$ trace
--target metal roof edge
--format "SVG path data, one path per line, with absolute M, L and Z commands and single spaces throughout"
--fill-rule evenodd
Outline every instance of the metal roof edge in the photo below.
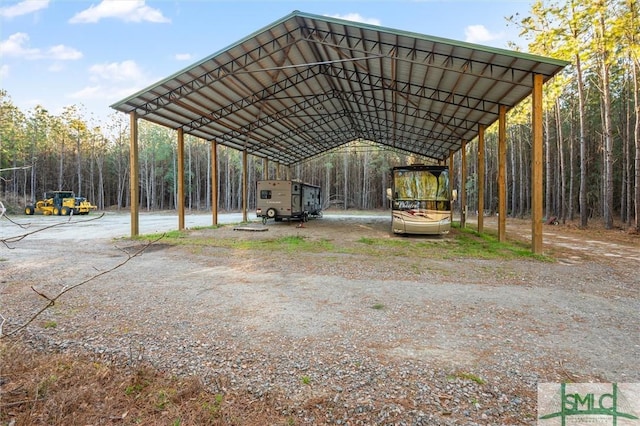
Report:
M 138 91 L 137 92 L 110 105 L 110 108 L 115 109 L 119 106 L 126 103 L 130 100 L 135 98 L 142 94 L 160 86 L 195 67 L 200 66 L 218 55 L 239 45 L 261 33 L 282 23 L 290 19 L 300 13 L 299 11 L 293 11 L 293 12 L 257 30 L 237 41 L 181 69 L 175 72 L 169 76 L 154 83 Z
M 412 32 L 337 18 L 298 11 L 295 10 L 289 14 L 255 31 L 241 39 L 170 75 L 140 90 L 133 94 L 110 105 L 110 108 L 120 111 L 119 107 L 147 92 L 156 88 L 184 73 L 239 45 L 252 38 L 293 18 L 299 17 L 328 22 L 360 28 L 389 33 L 396 35 L 411 37 L 422 40 L 497 54 L 554 65 L 563 68 L 571 63 L 567 61 L 500 48 L 493 47 Z
M 440 43 L 465 48 L 484 51 L 488 53 L 492 53 L 510 56 L 564 67 L 572 63 L 571 62 L 554 58 L 523 52 L 506 49 L 467 42 L 419 33 L 401 30 L 389 27 L 380 26 L 337 18 L 327 16 L 308 13 L 298 11 L 294 11 L 285 18 L 288 19 L 294 16 L 298 16 L 346 25 L 367 29 L 386 32 L 396 35 L 402 35 L 436 43 Z

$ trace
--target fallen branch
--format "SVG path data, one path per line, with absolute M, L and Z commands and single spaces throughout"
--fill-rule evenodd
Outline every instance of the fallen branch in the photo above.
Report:
M 149 247 L 157 242 L 165 236 L 164 234 L 154 240 L 149 242 L 133 254 L 129 254 L 125 260 L 111 268 L 90 277 L 85 280 L 70 286 L 65 286 L 58 294 L 53 297 L 51 297 L 37 290 L 32 285 L 31 289 L 38 295 L 47 300 L 47 303 L 24 323 L 8 333 L 4 334 L 1 327 L 4 323 L 4 317 L 0 316 L 3 320 L 0 324 L 0 339 L 14 335 L 25 328 L 30 324 L 45 311 L 56 303 L 57 300 L 66 293 L 90 282 L 102 276 L 106 275 L 123 266 L 136 257 L 140 255 Z
M 44 396 L 43 398 L 38 398 L 31 400 L 25 400 L 8 403 L 1 403 L 0 406 L 1 408 L 5 408 L 15 406 L 31 403 L 41 402 L 45 400 Z
M 24 225 L 17 222 L 12 219 L 7 215 L 6 214 L 6 209 L 2 204 L 0 201 L 0 212 L 3 214 L 0 214 L 0 219 L 4 217 L 7 220 L 11 223 L 23 229 L 27 229 L 30 225 Z

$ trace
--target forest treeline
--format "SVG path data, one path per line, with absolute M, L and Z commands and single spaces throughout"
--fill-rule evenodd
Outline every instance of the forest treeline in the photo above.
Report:
M 508 25 L 517 25 L 531 53 L 567 60 L 572 64 L 544 86 L 544 196 L 546 216 L 556 216 L 561 220 L 577 220 L 584 228 L 593 217 L 611 229 L 616 221 L 622 226 L 639 229 L 640 179 L 640 10 L 636 0 L 566 0 L 534 2 L 528 16 L 507 16 Z M 47 190 L 71 190 L 87 198 L 101 209 L 123 209 L 129 207 L 129 117 L 116 112 L 102 122 L 88 117 L 82 106 L 69 106 L 59 115 L 51 114 L 43 105 L 24 111 L 15 106 L 9 93 L 0 89 L 0 197 L 8 208 L 18 212 L 26 203 L 39 198 Z M 388 207 L 385 194 L 390 167 L 423 160 L 376 145 L 374 141 L 353 141 L 338 149 L 289 168 L 289 176 L 323 187 L 325 207 L 379 209 Z M 141 120 L 139 126 L 140 206 L 142 210 L 176 209 L 177 187 L 177 132 Z M 528 217 L 531 205 L 531 108 L 527 100 L 507 113 L 507 209 L 510 216 Z M 194 210 L 211 210 L 211 151 L 209 142 L 188 136 L 185 140 L 185 207 Z M 491 126 L 485 134 L 485 206 L 477 206 L 477 141 L 467 144 L 467 177 L 465 184 L 469 211 L 497 211 L 497 126 Z M 230 148 L 218 146 L 218 208 L 225 211 L 239 210 L 242 205 L 242 153 Z M 248 156 L 248 208 L 255 209 L 255 182 L 267 176 L 263 159 Z M 455 155 L 455 187 L 460 188 L 460 155 Z M 269 163 L 269 177 L 275 177 L 275 164 Z

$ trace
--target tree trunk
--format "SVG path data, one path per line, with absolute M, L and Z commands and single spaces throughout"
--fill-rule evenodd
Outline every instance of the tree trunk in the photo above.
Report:
M 231 208 L 231 165 L 229 149 L 224 150 L 226 162 L 225 173 L 225 208 L 228 212 Z
M 59 156 L 58 184 L 57 187 L 58 190 L 63 190 L 62 185 L 63 185 L 63 181 L 64 159 L 64 148 L 65 136 L 64 138 L 65 133 L 63 130 L 61 133 L 60 151 Z
M 544 120 L 544 137 L 545 163 L 545 216 L 548 218 L 553 215 L 552 194 L 553 185 L 552 160 L 551 162 L 550 135 L 549 114 L 547 110 L 544 114 L 545 119 Z
M 570 118 L 570 125 L 569 148 L 569 183 L 568 210 L 568 216 L 570 221 L 574 221 L 574 192 L 575 170 L 575 145 L 574 140 L 575 136 L 574 131 L 574 121 L 572 115 Z
M 510 208 L 512 217 L 516 217 L 518 210 L 518 204 L 520 201 L 517 196 L 518 184 L 517 179 L 518 175 L 516 154 L 519 148 L 521 142 L 519 138 L 520 132 L 512 128 L 511 133 L 513 140 L 510 151 L 510 158 L 512 171 L 511 176 L 511 208 Z M 484 214 L 484 206 L 478 205 L 478 215 Z
M 104 157 L 100 155 L 97 156 L 98 180 L 98 196 L 95 202 L 95 206 L 96 204 L 100 210 L 103 210 L 105 206 L 105 194 L 104 169 L 103 164 L 104 166 Z
M 206 177 L 205 194 L 206 192 L 205 201 L 205 208 L 208 210 L 212 209 L 212 205 L 211 194 L 212 190 L 211 183 L 211 149 L 207 149 L 206 160 L 207 160 L 206 173 Z M 212 142 L 208 142 L 209 145 Z M 264 161 L 263 164 L 264 167 Z
M 580 158 L 580 177 L 579 198 L 580 220 L 580 226 L 585 229 L 588 224 L 588 208 L 587 204 L 588 178 L 588 164 L 587 153 L 588 151 L 586 135 L 585 114 L 585 101 L 584 86 L 579 53 L 576 53 L 576 76 L 578 88 L 578 104 L 579 132 Z
M 611 112 L 611 97 L 609 83 L 609 78 L 610 68 L 606 54 L 602 65 L 602 82 L 603 128 L 604 168 L 605 172 L 604 176 L 605 182 L 604 191 L 604 223 L 606 229 L 613 229 L 613 198 L 614 192 L 613 169 L 614 164 L 612 123 Z
M 566 192 L 566 186 L 565 167 L 564 150 L 562 144 L 563 139 L 562 122 L 561 112 L 560 99 L 556 97 L 556 119 L 559 161 L 560 163 L 559 167 L 560 187 L 560 215 L 563 225 L 566 221 L 566 200 L 565 196 Z
M 95 172 L 94 172 L 96 152 L 95 151 L 95 133 L 91 140 L 91 151 L 89 157 L 90 164 L 89 167 L 89 187 L 88 196 L 90 201 L 94 202 L 97 198 L 95 195 L 95 187 L 94 176 Z
M 76 144 L 77 156 L 76 160 L 77 162 L 77 177 L 78 183 L 77 181 L 78 189 L 77 194 L 78 196 L 82 196 L 82 178 L 81 155 L 81 144 L 80 131 L 78 131 Z
M 193 191 L 192 184 L 192 144 L 189 142 L 187 145 L 188 158 L 187 161 L 188 164 L 186 169 L 187 171 L 187 180 L 186 180 L 188 191 L 188 209 L 191 210 L 192 208 L 192 201 L 193 197 L 192 195 Z
M 519 164 L 520 176 L 520 218 L 523 218 L 528 210 L 528 199 L 529 201 L 528 193 L 528 189 L 530 185 L 529 175 L 528 172 L 531 168 L 526 166 L 526 152 L 525 148 L 528 144 L 524 141 L 521 133 L 520 142 Z
M 640 232 L 640 98 L 640 86 L 638 74 L 640 70 L 640 64 L 637 60 L 633 62 L 632 68 L 634 87 L 634 105 L 635 123 L 634 130 L 635 152 L 635 190 L 634 201 L 635 207 L 634 216 L 636 232 Z
M 344 204 L 343 209 L 347 211 L 348 205 L 348 190 L 349 188 L 348 183 L 349 153 L 347 149 L 343 156 L 343 190 Z
M 622 98 L 622 107 L 624 111 L 624 122 L 622 126 L 622 161 L 621 176 L 620 199 L 620 219 L 623 224 L 629 225 L 630 217 L 628 206 L 631 194 L 629 193 L 630 171 L 631 159 L 630 154 L 631 142 L 630 144 L 631 118 L 631 110 L 628 76 L 626 73 L 623 87 L 627 89 L 623 91 L 625 94 Z
M 330 207 L 331 185 L 331 175 L 332 163 L 328 161 L 325 164 L 325 173 L 324 196 L 324 208 Z

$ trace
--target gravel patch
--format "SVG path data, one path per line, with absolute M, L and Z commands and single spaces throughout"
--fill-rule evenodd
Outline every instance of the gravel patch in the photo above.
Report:
M 573 262 L 501 261 L 437 258 L 425 252 L 410 258 L 371 256 L 341 252 L 266 253 L 250 250 L 211 247 L 187 248 L 159 244 L 117 269 L 71 291 L 28 328 L 23 337 L 38 349 L 90 354 L 100 360 L 131 365 L 145 362 L 174 375 L 197 375 L 215 392 L 244 389 L 260 400 L 274 399 L 274 409 L 293 415 L 299 424 L 344 424 L 469 425 L 536 424 L 536 383 L 566 381 L 640 382 L 637 361 L 640 357 L 639 274 L 634 258 L 619 262 L 597 262 L 576 253 Z M 101 239 L 64 242 L 40 238 L 24 240 L 1 252 L 0 272 L 1 314 L 6 318 L 5 331 L 29 318 L 44 302 L 29 286 L 50 295 L 117 265 L 140 244 L 134 241 Z M 312 220 L 301 229 L 294 223 L 269 224 L 266 232 L 233 231 L 232 226 L 193 231 L 193 237 L 255 239 L 301 234 L 311 240 L 358 244 L 362 238 L 390 238 L 385 216 Z M 46 322 L 55 322 L 56 327 L 45 327 Z

